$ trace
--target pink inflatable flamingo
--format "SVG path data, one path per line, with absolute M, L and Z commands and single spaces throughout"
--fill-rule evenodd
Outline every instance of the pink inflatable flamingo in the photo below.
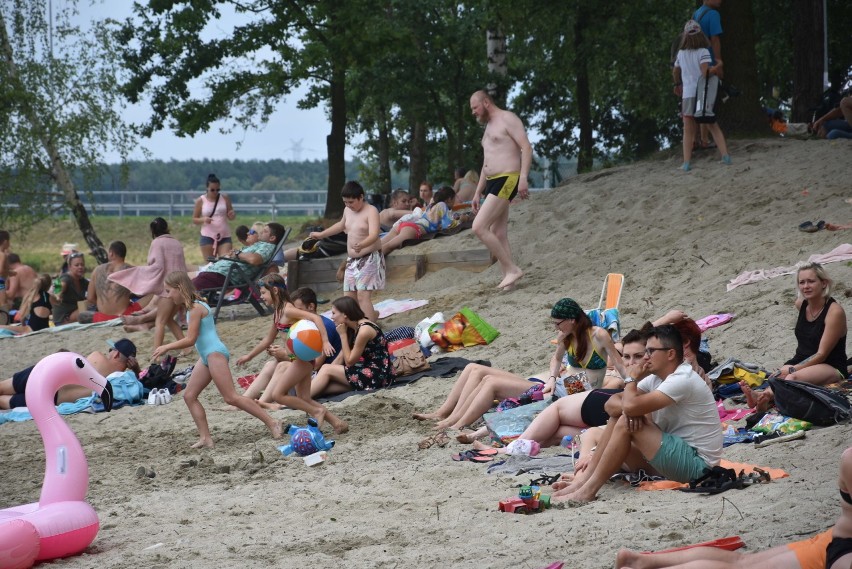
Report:
M 71 384 L 90 388 L 100 393 L 106 410 L 110 411 L 112 404 L 112 390 L 107 380 L 84 358 L 77 354 L 66 352 L 47 356 L 33 368 L 26 389 L 27 406 L 42 436 L 46 457 L 46 470 L 39 502 L 0 510 L 0 568 L 6 569 L 31 567 L 35 562 L 69 556 L 82 552 L 94 539 L 99 529 L 99 522 L 96 512 L 85 501 L 89 479 L 87 462 L 80 443 L 54 407 L 54 396 L 60 387 Z

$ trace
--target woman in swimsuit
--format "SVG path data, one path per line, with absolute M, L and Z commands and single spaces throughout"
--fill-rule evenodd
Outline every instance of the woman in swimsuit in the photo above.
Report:
M 794 304 L 799 312 L 794 331 L 798 342 L 795 355 L 774 371 L 772 376 L 820 385 L 825 385 L 842 381 L 847 377 L 847 360 L 846 349 L 847 323 L 845 311 L 831 296 L 833 281 L 819 263 L 810 263 L 799 267 L 796 278 L 799 294 Z M 774 403 L 773 391 L 768 388 L 755 395 L 746 383 L 742 382 L 741 387 L 746 395 L 749 406 L 764 411 Z
M 272 322 L 267 334 L 249 353 L 237 359 L 236 364 L 241 367 L 265 350 L 272 357 L 244 395 L 251 398 L 260 397 L 259 404 L 267 408 L 280 409 L 282 405 L 303 411 L 315 418 L 320 427 L 327 419 L 338 434 L 346 431 L 348 425 L 311 398 L 311 378 L 315 361 L 304 361 L 297 358 L 286 347 L 272 344 L 279 333 L 285 343 L 291 326 L 301 319 L 312 321 L 317 327 L 323 340 L 323 358 L 335 356 L 335 351 L 330 342 L 323 318 L 315 313 L 297 308 L 290 299 L 284 278 L 278 274 L 271 274 L 262 278 L 258 283 L 262 300 L 268 305 L 274 307 Z M 295 387 L 296 397 L 288 395 Z M 284 368 L 282 373 L 275 373 L 278 367 Z M 259 392 L 265 389 L 263 396 Z
M 342 339 L 342 364 L 325 364 L 318 372 L 311 385 L 311 396 L 333 395 L 353 390 L 372 390 L 390 386 L 395 378 L 387 348 L 387 341 L 381 329 L 373 321 L 368 320 L 355 299 L 348 297 L 340 297 L 332 302 L 332 318 Z
M 18 334 L 24 334 L 44 329 L 49 327 L 49 320 L 52 308 L 49 291 L 52 285 L 52 280 L 49 274 L 43 273 L 33 283 L 31 288 L 24 296 L 19 310 L 20 320 L 23 324 L 8 325 L 0 326 L 0 329 L 9 330 Z
M 253 415 L 265 424 L 274 438 L 279 439 L 282 435 L 282 425 L 276 421 L 252 399 L 237 394 L 228 363 L 231 354 L 217 335 L 214 318 L 209 306 L 201 300 L 186 272 L 174 271 L 165 277 L 165 292 L 174 303 L 187 309 L 188 321 L 188 329 L 185 338 L 156 348 L 151 359 L 157 359 L 171 351 L 187 348 L 194 344 L 200 356 L 194 367 L 184 394 L 184 400 L 191 414 L 199 432 L 199 439 L 191 448 L 210 448 L 214 446 L 207 421 L 206 413 L 198 398 L 200 394 L 212 381 L 226 402 Z
M 542 387 L 545 397 L 553 392 L 558 378 L 584 371 L 593 387 L 599 387 L 603 380 L 608 358 L 623 377 L 627 375 L 619 355 L 607 330 L 592 325 L 590 319 L 574 300 L 564 297 L 554 305 L 551 311 L 552 323 L 558 331 L 557 348 L 550 362 L 549 377 Z M 476 364 L 469 364 L 463 371 L 443 405 L 433 413 L 415 414 L 414 418 L 420 420 L 438 420 L 435 429 L 459 429 L 472 423 L 491 407 L 494 400 L 518 396 L 531 387 L 530 381 L 510 372 Z M 569 366 L 563 368 L 563 357 L 570 352 Z M 575 356 L 583 353 L 581 359 Z

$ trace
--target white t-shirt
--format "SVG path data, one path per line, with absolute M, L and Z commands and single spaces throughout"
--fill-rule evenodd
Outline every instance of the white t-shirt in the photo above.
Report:
M 700 457 L 710 466 L 718 465 L 722 455 L 723 435 L 719 413 L 712 392 L 703 379 L 695 373 L 690 365 L 684 361 L 664 381 L 654 374 L 638 382 L 637 389 L 646 393 L 659 390 L 673 400 L 673 404 L 653 412 L 652 417 L 654 422 L 662 431 L 681 438 L 697 451 Z
M 710 51 L 706 48 L 701 48 L 696 50 L 680 50 L 677 55 L 675 66 L 681 68 L 681 80 L 683 84 L 683 91 L 682 98 L 692 98 L 696 97 L 698 81 L 701 76 L 700 64 L 705 63 L 710 64 L 711 60 Z

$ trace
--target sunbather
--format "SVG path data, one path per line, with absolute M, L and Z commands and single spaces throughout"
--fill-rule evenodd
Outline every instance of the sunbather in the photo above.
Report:
M 557 348 L 550 362 L 549 376 L 544 383 L 543 391 L 546 397 L 554 391 L 557 377 L 572 375 L 584 370 L 593 388 L 601 386 L 608 360 L 612 361 L 621 374 L 626 378 L 626 372 L 609 334 L 606 330 L 592 325 L 588 317 L 575 301 L 569 298 L 563 298 L 555 304 L 551 311 L 553 324 L 559 332 Z M 472 423 L 490 408 L 494 400 L 517 397 L 532 386 L 530 381 L 510 372 L 476 364 L 469 364 L 462 373 L 442 406 L 433 413 L 415 414 L 414 418 L 420 420 L 440 420 L 436 425 L 437 429 L 452 428 L 460 429 Z M 563 356 L 567 356 L 567 365 L 563 371 Z M 576 357 L 577 353 L 584 354 L 581 358 Z
M 401 247 L 405 241 L 415 239 L 422 239 L 428 234 L 453 228 L 460 224 L 461 219 L 453 214 L 452 207 L 455 202 L 455 193 L 450 187 L 444 186 L 434 193 L 432 205 L 429 209 L 416 219 L 397 223 L 382 239 L 382 251 L 385 256 L 392 251 Z
M 399 188 L 390 193 L 390 207 L 381 210 L 379 213 L 380 224 L 383 231 L 387 231 L 403 216 L 411 213 L 412 208 L 411 203 L 411 196 L 403 188 Z
M 849 569 L 852 565 L 852 493 L 852 447 L 845 449 L 841 457 L 840 472 L 838 485 L 841 497 L 841 513 L 833 527 L 810 538 L 754 553 L 744 553 L 709 547 L 697 547 L 674 552 L 645 554 L 637 551 L 622 549 L 617 554 L 616 567 L 627 569 L 733 569 L 745 567 L 752 569 Z
M 773 372 L 772 376 L 820 385 L 826 385 L 844 380 L 847 375 L 847 360 L 846 349 L 847 323 L 845 311 L 831 296 L 833 281 L 819 263 L 809 263 L 800 267 L 795 275 L 799 294 L 794 305 L 800 310 L 794 332 L 798 342 L 795 355 Z M 774 401 L 771 387 L 756 394 L 743 382 L 741 386 L 747 398 L 748 405 L 764 412 Z

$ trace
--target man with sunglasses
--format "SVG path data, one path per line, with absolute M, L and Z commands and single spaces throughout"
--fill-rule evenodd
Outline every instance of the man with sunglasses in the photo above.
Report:
M 625 367 L 629 375 L 622 397 L 620 413 L 611 410 L 606 430 L 591 465 L 568 485 L 557 489 L 553 496 L 555 500 L 591 501 L 610 477 L 623 468 L 635 472 L 641 469 L 681 482 L 687 482 L 703 475 L 706 470 L 718 464 L 721 458 L 723 437 L 719 415 L 711 390 L 700 376 L 684 361 L 682 336 L 673 325 L 654 327 L 648 338 L 643 359 Z
M 209 289 L 223 286 L 232 264 L 239 262 L 257 267 L 267 262 L 275 251 L 276 245 L 284 236 L 286 229 L 278 223 L 270 222 L 264 226 L 259 235 L 259 241 L 239 251 L 232 251 L 227 258 L 221 258 L 215 262 L 203 271 L 198 273 L 192 281 L 197 290 Z M 231 283 L 235 286 L 247 284 L 246 277 L 250 278 L 259 276 L 253 273 L 251 267 L 246 267 L 247 271 L 236 271 L 231 274 Z
M 106 341 L 110 348 L 106 355 L 99 351 L 94 351 L 85 358 L 100 373 L 109 380 L 111 374 L 123 373 L 129 369 L 138 377 L 140 370 L 136 357 L 137 349 L 133 342 L 125 338 L 114 342 Z M 26 406 L 25 392 L 28 381 L 34 365 L 13 374 L 12 378 L 0 381 L 0 409 L 5 410 Z M 55 404 L 74 402 L 78 399 L 90 396 L 93 390 L 75 385 L 61 387 L 54 399 Z

